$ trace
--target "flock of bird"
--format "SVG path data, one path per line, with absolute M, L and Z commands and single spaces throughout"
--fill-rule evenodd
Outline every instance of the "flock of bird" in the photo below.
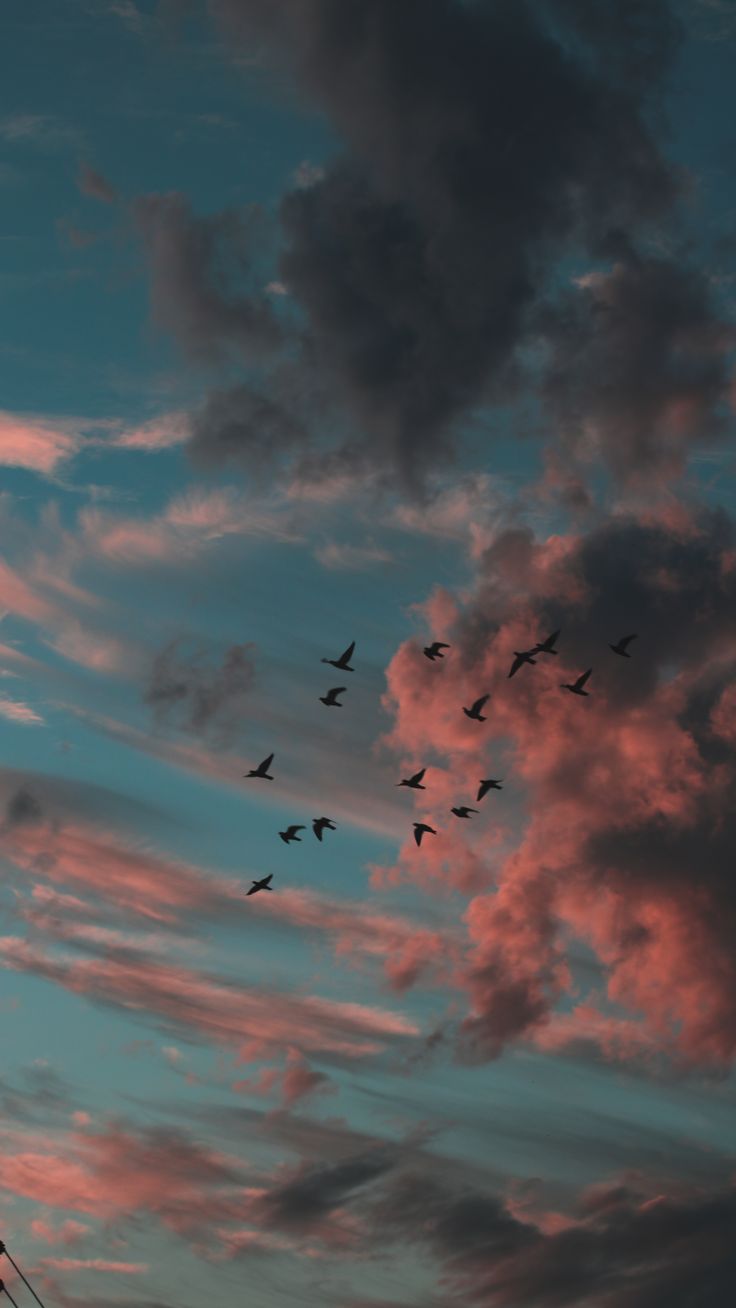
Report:
M 559 629 L 531 649 L 514 652 L 514 659 L 507 677 L 512 678 L 526 664 L 535 665 L 539 654 L 556 655 L 560 652 L 554 647 L 560 635 Z M 347 673 L 355 670 L 350 664 L 355 648 L 355 641 L 336 659 L 321 658 L 323 662 Z M 588 668 L 573 683 L 560 683 L 560 688 L 579 696 L 589 696 L 585 687 L 594 669 Z M 275 757 L 273 753 L 243 776 L 271 781 L 275 779 L 269 771 Z M 462 711 L 470 719 L 481 723 L 487 720 L 481 712 L 491 695 L 485 694 L 477 699 L 470 707 L 463 707 Z M 423 649 L 424 655 L 432 662 L 445 657 L 443 651 L 452 648 L 447 642 L 435 641 Z M 415 790 L 426 790 L 423 780 L 426 772 L 426 766 L 408 778 L 402 779 L 397 786 Z M 610 644 L 609 649 L 620 657 L 631 658 L 627 648 L 636 637 L 636 633 L 631 633 Z M 336 830 L 336 824 L 329 818 L 323 816 L 312 820 L 312 831 L 321 843 L 325 830 Z M 502 790 L 502 779 L 480 779 L 476 802 L 480 802 L 491 789 Z M 337 697 L 346 691 L 347 687 L 332 687 L 319 701 L 328 707 L 343 707 Z M 305 825 L 295 824 L 278 833 L 284 843 L 301 842 L 298 832 L 306 830 Z M 437 831 L 425 822 L 414 822 L 414 840 L 419 847 L 425 834 L 437 835 Z M 260 880 L 254 880 L 247 894 L 252 895 L 261 890 L 271 890 L 272 873 Z M 480 810 L 464 805 L 451 807 L 452 814 L 459 819 L 469 819 Z

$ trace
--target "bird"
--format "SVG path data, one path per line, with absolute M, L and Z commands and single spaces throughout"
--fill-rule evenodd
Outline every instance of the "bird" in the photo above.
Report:
M 273 776 L 269 775 L 268 770 L 272 763 L 275 755 L 272 753 L 258 765 L 257 769 L 253 769 L 248 773 L 243 775 L 248 778 L 256 778 L 274 780 Z
M 583 689 L 592 672 L 592 668 L 589 668 L 587 671 L 580 675 L 576 681 L 572 684 L 566 683 L 561 683 L 561 688 L 567 689 L 569 692 L 583 696 L 586 696 L 590 693 Z
M 350 667 L 350 660 L 354 652 L 356 643 L 354 640 L 345 651 L 335 660 L 323 658 L 320 660 L 324 663 L 329 664 L 342 671 L 354 671 L 354 668 Z
M 438 641 L 434 641 L 431 645 L 424 647 L 423 652 L 426 657 L 432 661 L 436 659 L 445 657 L 441 651 L 451 647 L 446 643 Z
M 535 664 L 536 660 L 532 656 L 535 651 L 532 650 L 528 651 L 514 651 L 515 657 L 507 678 L 513 677 L 520 668 L 526 663 Z
M 463 711 L 468 718 L 481 722 L 487 719 L 482 716 L 480 711 L 486 703 L 490 697 L 487 693 L 475 701 L 470 708 L 463 707 Z
M 269 874 L 264 878 L 260 880 L 253 880 L 251 888 L 247 891 L 247 897 L 254 894 L 261 890 L 271 890 L 272 888 L 270 884 L 273 874 Z
M 426 823 L 414 823 L 414 836 L 417 846 L 421 846 L 422 838 L 425 833 L 437 834 L 436 830 L 434 829 Z
M 482 779 L 479 784 L 479 788 L 477 796 L 477 801 L 481 801 L 491 789 L 502 790 L 502 785 L 501 780 L 489 779 Z
M 638 636 L 634 633 L 625 636 L 620 639 L 617 644 L 609 644 L 609 648 L 615 653 L 624 658 L 630 658 L 631 656 L 627 651 L 628 645 Z
M 451 810 L 453 814 L 459 818 L 469 819 L 471 813 L 477 813 L 479 810 L 472 808 L 462 805 L 464 806 L 453 807 Z
M 295 833 L 306 828 L 302 825 L 291 825 L 284 831 L 278 833 L 281 839 L 287 844 L 293 841 L 300 842 L 301 838 Z
M 337 700 L 336 696 L 345 691 L 346 687 L 336 687 L 329 690 L 326 696 L 319 697 L 321 702 L 327 706 L 343 707 L 343 705 Z
M 406 787 L 414 789 L 427 789 L 421 783 L 426 771 L 426 767 L 412 775 L 409 779 L 404 779 L 397 783 L 397 786 L 402 787 Z
M 328 817 L 322 817 L 314 819 L 312 823 L 313 831 L 318 840 L 321 842 L 323 837 L 323 833 L 325 829 L 336 830 L 336 825 Z
M 560 628 L 548 636 L 544 642 L 538 642 L 531 652 L 535 654 L 542 653 L 556 655 L 560 652 L 552 647 L 560 634 Z

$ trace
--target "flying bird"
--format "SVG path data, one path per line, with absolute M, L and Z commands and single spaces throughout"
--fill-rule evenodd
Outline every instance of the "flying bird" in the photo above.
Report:
M 476 814 L 479 810 L 472 808 L 462 805 L 464 806 L 452 807 L 451 812 L 459 818 L 469 819 L 472 812 Z
M 536 660 L 531 656 L 537 651 L 532 650 L 528 651 L 514 651 L 515 657 L 507 678 L 512 678 L 525 663 L 535 664 Z
M 560 628 L 548 636 L 544 642 L 538 642 L 532 652 L 533 654 L 542 653 L 556 655 L 560 652 L 553 647 L 560 634 Z
M 284 831 L 278 833 L 281 839 L 287 844 L 293 841 L 300 842 L 301 838 L 295 833 L 306 828 L 302 825 L 291 825 Z
M 314 819 L 312 823 L 313 831 L 318 840 L 321 842 L 323 837 L 323 833 L 325 829 L 336 830 L 336 825 L 328 817 L 322 817 Z
M 343 705 L 337 700 L 337 696 L 347 689 L 344 687 L 336 687 L 329 690 L 326 696 L 319 697 L 321 702 L 327 706 L 331 706 L 342 707 Z
M 484 706 L 490 697 L 487 693 L 475 701 L 470 708 L 463 707 L 463 711 L 468 718 L 481 722 L 487 719 L 482 715 L 480 711 Z
M 258 767 L 243 775 L 248 778 L 256 778 L 274 780 L 273 776 L 269 775 L 268 770 L 272 763 L 274 758 L 274 752 L 258 765 Z
M 592 672 L 592 667 L 579 676 L 577 680 L 572 684 L 566 683 L 561 683 L 561 688 L 567 689 L 569 692 L 583 696 L 586 696 L 590 693 L 583 689 Z
M 427 788 L 421 784 L 426 771 L 426 767 L 412 775 L 409 779 L 404 779 L 397 783 L 397 786 L 423 790 Z
M 431 645 L 424 647 L 423 652 L 426 657 L 432 661 L 436 659 L 445 657 L 441 651 L 451 647 L 446 643 L 438 641 L 434 641 Z
M 477 796 L 477 801 L 481 801 L 491 789 L 502 790 L 502 785 L 501 780 L 491 779 L 482 779 L 479 784 L 479 788 Z
M 417 846 L 421 846 L 422 839 L 425 833 L 437 834 L 436 830 L 427 824 L 425 823 L 414 823 L 414 836 Z
M 627 647 L 633 640 L 637 638 L 637 634 L 633 633 L 625 636 L 620 639 L 617 644 L 609 644 L 609 648 L 615 653 L 625 658 L 630 658 L 631 656 L 627 651 Z
M 269 874 L 261 880 L 253 880 L 252 886 L 247 893 L 247 897 L 254 894 L 261 890 L 271 890 L 272 888 L 270 884 L 273 874 Z
M 350 667 L 350 660 L 354 652 L 356 642 L 354 640 L 345 651 L 335 660 L 323 658 L 320 660 L 324 663 L 329 664 L 342 671 L 354 671 L 354 668 Z

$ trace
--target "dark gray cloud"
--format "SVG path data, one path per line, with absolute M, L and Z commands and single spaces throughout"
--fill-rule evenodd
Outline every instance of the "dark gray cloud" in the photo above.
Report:
M 251 655 L 253 644 L 233 645 L 225 651 L 220 666 L 212 666 L 213 649 L 205 643 L 174 639 L 154 659 L 144 698 L 159 720 L 198 734 L 214 734 L 220 741 L 230 740 L 242 724 L 248 709 L 249 695 L 254 683 L 255 671 Z
M 229 348 L 236 348 L 243 359 L 250 362 L 253 355 L 278 346 L 282 334 L 269 297 L 260 285 L 253 267 L 263 229 L 262 216 L 255 208 L 244 212 L 227 211 L 207 217 L 195 217 L 186 199 L 177 193 L 147 195 L 136 202 L 134 212 L 150 260 L 152 306 L 155 319 L 175 336 L 187 351 L 205 361 L 216 360 Z
M 581 5 L 561 0 L 463 3 L 459 0 L 356 0 L 348 7 L 336 0 L 212 0 L 210 7 L 230 35 L 285 62 L 305 96 L 325 112 L 344 148 L 308 186 L 299 185 L 281 204 L 283 244 L 278 275 L 299 314 L 289 332 L 304 377 L 330 396 L 331 415 L 311 397 L 309 411 L 291 409 L 311 427 L 300 434 L 303 453 L 363 472 L 367 467 L 416 491 L 428 471 L 451 461 L 457 444 L 453 426 L 476 405 L 514 394 L 517 346 L 525 339 L 530 311 L 544 291 L 552 261 L 577 241 L 597 249 L 613 227 L 627 230 L 662 216 L 674 201 L 676 186 L 648 125 L 648 105 L 677 40 L 669 5 L 655 2 L 645 22 L 632 5 L 601 0 L 588 15 Z M 203 352 L 224 343 L 272 345 L 278 334 L 271 311 L 255 293 L 238 298 L 212 270 L 236 262 L 244 242 L 233 216 L 194 220 L 178 197 L 151 197 L 140 207 L 153 261 L 155 298 L 180 335 Z M 253 394 L 247 389 L 220 399 L 198 428 L 196 449 L 260 460 L 262 451 L 252 437 Z M 283 422 L 271 447 L 273 459 L 296 454 L 294 425 Z M 227 437 L 214 418 L 225 415 Z
M 564 296 L 542 316 L 542 330 L 549 352 L 542 388 L 545 413 L 553 416 L 564 443 L 590 460 L 602 458 L 619 479 L 670 479 L 681 471 L 691 446 L 722 434 L 730 383 L 727 355 L 735 340 L 733 327 L 719 317 L 706 275 L 685 263 L 663 258 L 640 258 L 628 250 L 611 271 L 591 275 L 582 286 Z
M 99 172 L 83 160 L 79 165 L 77 177 L 77 184 L 81 192 L 88 197 L 96 199 L 104 203 L 111 204 L 117 200 L 117 192 L 111 183 Z
M 9 830 L 20 825 L 37 823 L 42 821 L 44 816 L 43 808 L 37 796 L 27 786 L 22 785 L 7 799 L 3 829 Z

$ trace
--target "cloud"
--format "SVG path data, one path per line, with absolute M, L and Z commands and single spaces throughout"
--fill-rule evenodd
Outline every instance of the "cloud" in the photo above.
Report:
M 388 669 L 387 707 L 395 714 L 390 742 L 405 755 L 439 757 L 465 793 L 503 754 L 526 817 L 521 835 L 493 845 L 487 807 L 468 833 L 449 833 L 448 870 L 472 856 L 496 887 L 471 899 L 465 916 L 471 942 L 464 976 L 471 1000 L 461 1050 L 464 1057 L 494 1057 L 513 1040 L 563 1036 L 557 1005 L 573 986 L 569 941 L 580 937 L 593 949 L 606 977 L 606 1002 L 586 1018 L 578 1011 L 578 1031 L 612 1058 L 655 1051 L 705 1067 L 727 1063 L 736 1055 L 736 977 L 731 944 L 736 912 L 728 850 L 736 838 L 732 818 L 736 788 L 732 683 L 736 603 L 735 528 L 725 512 L 704 511 L 612 517 L 586 534 L 538 539 L 524 528 L 503 531 L 481 557 L 476 589 L 454 605 L 440 595 L 427 610 L 432 632 L 453 645 L 439 678 L 412 641 L 401 647 Z M 507 680 L 513 649 L 522 649 L 560 627 L 559 653 Z M 439 855 L 432 844 L 424 862 L 403 849 L 396 873 L 431 885 Z M 459 707 L 484 690 L 490 693 L 488 721 L 480 732 L 464 719 Z M 558 684 L 592 665 L 589 700 L 577 702 L 560 692 Z M 614 657 L 606 644 L 631 631 L 640 633 L 629 661 Z
M 417 1035 L 417 1026 L 404 1015 L 354 1003 L 332 1001 L 313 996 L 287 994 L 241 986 L 137 953 L 134 957 L 124 950 L 116 957 L 111 949 L 101 958 L 81 961 L 50 954 L 20 938 L 6 937 L 0 940 L 0 955 L 5 967 L 41 976 L 74 993 L 86 995 L 95 1002 L 139 1014 L 182 1039 L 236 1047 L 244 1059 L 294 1046 L 297 1033 L 299 1046 L 306 1051 L 361 1059 L 379 1053 L 392 1041 Z
M 733 328 L 717 315 L 706 275 L 680 260 L 638 257 L 630 250 L 609 270 L 578 279 L 577 287 L 541 316 L 541 329 L 549 351 L 541 394 L 547 412 L 553 414 L 562 442 L 588 463 L 602 457 L 619 480 L 667 482 L 682 473 L 690 449 L 723 435 L 731 380 L 726 362 L 735 340 Z
M 80 191 L 86 196 L 111 205 L 118 199 L 116 190 L 106 178 L 85 161 L 80 161 L 77 177 L 77 184 Z
M 268 448 L 272 460 L 302 458 L 331 475 L 343 468 L 416 492 L 428 472 L 454 459 L 453 424 L 489 399 L 507 398 L 514 392 L 517 347 L 528 337 L 529 319 L 552 261 L 578 241 L 595 251 L 611 229 L 640 226 L 667 213 L 677 190 L 651 134 L 645 110 L 676 43 L 677 29 L 668 4 L 656 2 L 640 20 L 633 54 L 630 22 L 610 16 L 611 5 L 597 6 L 594 20 L 563 0 L 497 7 L 445 0 L 428 8 L 420 1 L 359 3 L 349 24 L 337 20 L 332 0 L 271 6 L 260 0 L 213 0 L 211 8 L 230 34 L 249 48 L 258 40 L 286 65 L 305 94 L 326 114 L 344 150 L 282 199 L 283 243 L 277 273 L 303 317 L 304 328 L 295 329 L 301 367 L 279 426 L 283 441 Z M 161 279 L 195 287 L 175 330 L 213 351 L 226 336 L 236 345 L 255 318 L 260 345 L 260 304 L 251 295 L 231 320 L 229 296 L 212 292 L 202 273 L 219 238 L 236 254 L 242 239 L 229 218 L 192 220 L 180 201 L 153 199 L 174 237 L 153 250 L 154 292 Z M 264 450 L 253 437 L 252 396 L 245 388 L 217 398 L 229 414 L 227 444 L 217 424 L 201 423 L 196 450 L 262 464 Z M 279 370 L 261 402 L 284 390 Z M 298 439 L 291 414 L 305 415 L 307 431 Z M 177 272 L 172 279 L 170 247 L 176 247 Z
M 184 443 L 190 436 L 189 422 L 185 414 L 176 412 L 161 415 L 137 426 L 131 426 L 118 419 L 97 420 L 80 417 L 65 417 L 14 413 L 0 410 L 0 465 L 23 468 L 50 477 L 57 475 L 65 464 L 87 450 L 105 449 L 138 450 L 146 452 L 156 452 Z
M 0 415 L 0 463 L 6 466 L 26 468 L 47 475 L 55 472 L 58 467 L 76 454 L 80 447 L 80 438 L 64 426 L 60 426 L 2 411 Z
M 177 193 L 144 196 L 135 203 L 135 214 L 150 261 L 152 277 L 152 307 L 156 321 L 173 332 L 189 352 L 206 360 L 216 358 L 225 346 L 234 345 L 242 352 L 278 346 L 281 332 L 268 295 L 254 284 L 252 262 L 259 220 L 256 210 L 245 216 L 231 211 L 207 218 L 195 218 L 185 198 Z
M 29 726 L 44 725 L 44 718 L 24 702 L 10 699 L 0 695 L 0 715 L 10 721 L 20 725 Z
M 246 719 L 255 678 L 255 669 L 251 654 L 254 645 L 232 645 L 225 653 L 220 667 L 211 667 L 211 648 L 200 642 L 188 642 L 180 638 L 170 642 L 155 656 L 143 697 L 159 721 L 170 723 L 198 735 L 214 734 L 218 741 L 232 740 L 238 729 Z
M 73 1271 L 88 1270 L 119 1275 L 145 1275 L 149 1269 L 149 1265 L 145 1263 L 132 1263 L 98 1258 L 88 1259 L 82 1259 L 66 1257 L 44 1257 L 39 1260 L 39 1265 L 43 1267 L 58 1271 Z

